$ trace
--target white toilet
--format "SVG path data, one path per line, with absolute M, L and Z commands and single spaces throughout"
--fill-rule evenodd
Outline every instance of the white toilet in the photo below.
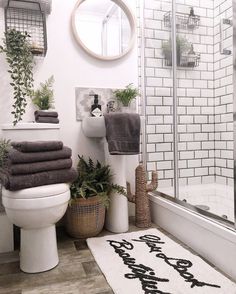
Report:
M 28 273 L 36 273 L 46 271 L 51 269 L 57 265 L 59 261 L 58 256 L 55 223 L 62 218 L 67 208 L 70 197 L 69 185 L 64 183 L 59 184 L 48 185 L 14 191 L 9 191 L 3 188 L 2 195 L 2 201 L 7 216 L 12 223 L 21 228 L 20 264 L 21 270 Z M 12 124 L 2 125 L 2 133 L 4 138 L 14 141 L 59 140 L 59 125 L 28 123 L 19 123 L 15 128 Z
M 34 273 L 46 271 L 56 266 L 59 262 L 57 248 L 57 244 L 55 227 L 55 223 L 60 220 L 66 211 L 70 197 L 69 185 L 65 184 L 55 184 L 14 191 L 10 191 L 3 189 L 2 194 L 2 202 L 5 208 L 8 217 L 12 223 L 21 228 L 20 264 L 21 270 L 28 273 Z

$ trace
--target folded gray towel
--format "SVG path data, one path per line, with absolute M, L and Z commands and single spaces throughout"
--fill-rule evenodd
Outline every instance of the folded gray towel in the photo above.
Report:
M 46 185 L 61 183 L 69 183 L 74 181 L 77 177 L 77 173 L 75 169 L 71 168 L 72 169 L 61 170 L 47 171 L 33 174 L 23 175 L 11 175 L 5 172 L 0 171 L 0 180 L 5 188 L 8 190 L 13 191 L 39 186 Z
M 59 119 L 55 117 L 47 117 L 39 116 L 35 118 L 35 121 L 38 123 L 52 123 L 57 124 L 59 123 Z
M 53 151 L 33 152 L 24 153 L 17 150 L 13 148 L 8 149 L 7 161 L 9 161 L 12 163 L 32 163 L 37 162 L 54 160 L 61 159 L 67 159 L 71 157 L 72 153 L 71 149 L 67 147 L 63 147 L 63 149 L 61 150 Z
M 27 141 L 24 141 L 20 142 L 12 142 L 11 145 L 16 149 L 19 151 L 24 152 L 35 152 L 48 151 L 52 151 L 61 150 L 63 147 L 63 142 L 59 141 L 37 141 L 33 142 Z
M 103 115 L 105 119 L 106 133 L 106 138 L 108 143 L 109 153 L 113 155 L 128 155 L 139 154 L 140 140 L 140 117 L 138 114 L 128 113 L 111 113 Z
M 57 170 L 64 169 L 68 169 L 72 167 L 72 161 L 69 157 L 68 159 L 62 159 L 46 161 L 37 162 L 29 163 L 22 163 L 14 164 L 8 163 L 8 164 L 4 166 L 4 168 L 8 173 L 12 175 L 31 174 L 40 172 L 45 171 Z
M 54 111 L 48 111 L 36 110 L 34 113 L 35 117 L 39 117 L 37 116 L 44 117 L 53 117 L 57 118 L 58 117 L 58 113 Z

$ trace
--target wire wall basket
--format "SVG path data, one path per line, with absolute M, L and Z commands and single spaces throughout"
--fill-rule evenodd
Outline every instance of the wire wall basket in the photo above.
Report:
M 40 56 L 45 56 L 47 51 L 47 45 L 46 22 L 45 15 L 41 9 L 40 3 L 32 1 L 23 1 L 9 0 L 7 5 L 5 9 L 5 30 L 14 29 L 23 33 L 26 32 L 30 35 L 29 40 L 31 47 L 31 51 L 33 55 Z
M 192 15 L 181 13 L 176 13 L 176 28 L 179 29 L 189 30 L 193 30 L 198 28 L 200 24 L 200 16 L 196 15 Z M 167 12 L 164 16 L 164 26 L 168 28 L 171 28 L 172 20 L 172 14 L 171 12 Z
M 180 67 L 192 68 L 197 67 L 199 66 L 200 58 L 200 54 L 198 53 L 194 54 L 196 55 L 191 55 L 183 53 L 178 57 L 177 55 L 177 66 Z M 172 66 L 172 57 L 170 56 L 165 56 L 164 60 L 165 64 L 165 66 Z

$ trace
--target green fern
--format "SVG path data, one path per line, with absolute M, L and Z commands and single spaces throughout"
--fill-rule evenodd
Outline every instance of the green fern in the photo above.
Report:
M 81 198 L 81 197 L 86 199 L 97 195 L 101 197 L 104 205 L 108 208 L 109 202 L 109 197 L 111 193 L 116 191 L 120 194 L 126 195 L 126 192 L 124 188 L 116 184 L 112 184 L 112 174 L 109 165 L 103 165 L 97 160 L 96 165 L 90 157 L 87 162 L 83 156 L 78 155 L 79 161 L 77 167 L 78 176 L 76 180 L 72 183 L 70 189 L 72 198 Z
M 47 80 L 46 79 L 45 83 L 40 83 L 40 86 L 38 90 L 32 91 L 31 96 L 33 104 L 39 108 L 41 110 L 47 110 L 51 108 L 54 108 L 54 97 L 53 99 L 54 94 L 53 89 L 52 89 L 54 81 L 54 77 L 52 76 Z
M 10 140 L 2 139 L 0 139 L 0 167 L 4 167 L 5 161 L 7 157 L 7 150 L 10 146 Z

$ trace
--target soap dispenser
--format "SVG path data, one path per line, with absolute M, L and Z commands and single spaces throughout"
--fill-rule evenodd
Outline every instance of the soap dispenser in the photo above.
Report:
M 98 95 L 96 94 L 91 94 L 89 95 L 94 97 L 94 104 L 92 104 L 91 109 L 91 116 L 95 117 L 99 117 L 102 116 L 101 106 L 102 105 L 98 104 Z

